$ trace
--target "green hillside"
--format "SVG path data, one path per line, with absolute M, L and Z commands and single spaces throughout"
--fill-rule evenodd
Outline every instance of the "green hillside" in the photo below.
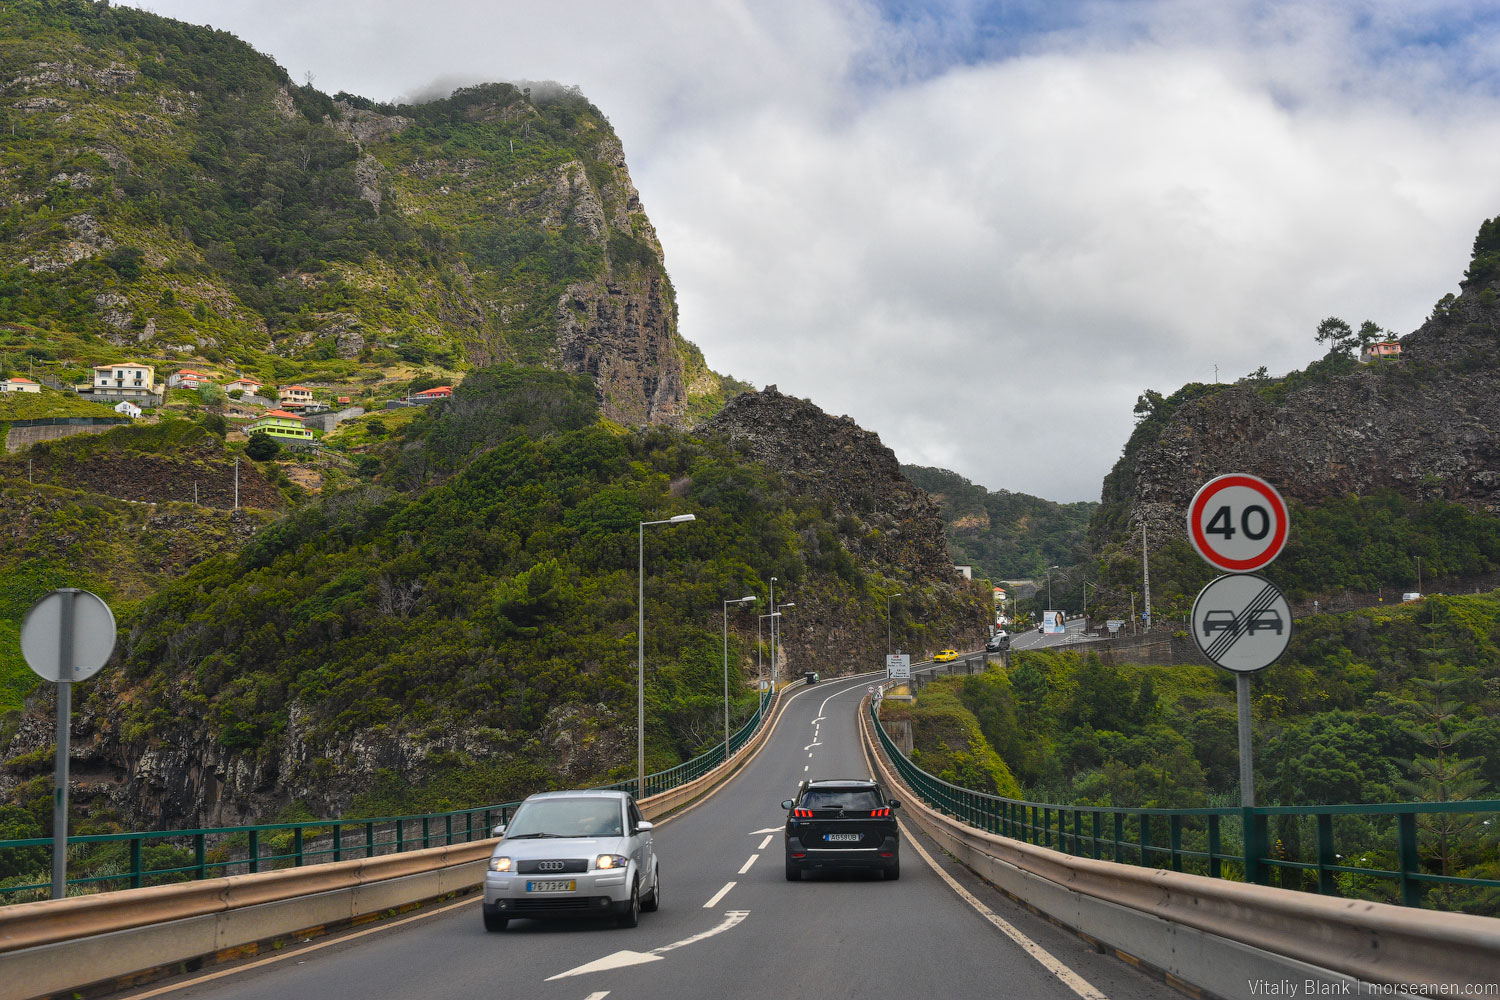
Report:
M 933 495 L 942 507 L 947 541 L 955 563 L 975 565 L 977 574 L 995 580 L 1044 577 L 1049 566 L 1071 566 L 1086 560 L 1085 534 L 1090 519 L 1098 505 L 1088 502 L 1061 504 L 1024 494 L 1001 490 L 991 492 L 948 470 L 902 465 L 902 472 L 913 482 Z

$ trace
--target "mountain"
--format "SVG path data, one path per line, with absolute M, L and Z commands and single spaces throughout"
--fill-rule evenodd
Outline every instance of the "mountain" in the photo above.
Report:
M 675 297 L 658 240 L 630 178 L 621 144 L 604 115 L 573 87 L 497 83 L 465 88 L 442 100 L 396 107 L 294 83 L 283 68 L 230 34 L 95 0 L 25 0 L 0 7 L 0 363 L 25 350 L 65 381 L 123 356 L 165 364 L 203 361 L 279 384 L 350 387 L 425 371 L 449 374 L 504 362 L 539 364 L 592 377 L 604 414 L 623 423 L 679 424 L 705 416 L 741 385 L 715 375 L 678 331 Z
M 948 547 L 956 563 L 974 565 L 977 574 L 993 580 L 1044 577 L 1049 566 L 1072 566 L 1087 560 L 1086 529 L 1097 504 L 1089 502 L 1062 504 L 1021 493 L 988 490 L 946 469 L 903 465 L 901 473 L 934 497 L 941 506 Z
M 1187 506 L 1199 485 L 1224 471 L 1258 474 L 1277 487 L 1293 508 L 1292 531 L 1286 551 L 1267 572 L 1295 598 L 1361 604 L 1405 590 L 1489 587 L 1500 581 L 1500 311 L 1500 219 L 1483 223 L 1459 295 L 1445 295 L 1418 329 L 1400 339 L 1400 356 L 1363 364 L 1342 348 L 1282 379 L 1251 376 L 1231 385 L 1188 384 L 1169 396 L 1147 391 L 1137 405 L 1138 425 L 1104 483 L 1102 501 L 1089 526 L 1090 542 L 1100 556 L 1104 585 L 1124 588 L 1140 578 L 1140 525 L 1144 520 L 1150 542 L 1153 593 L 1167 595 L 1177 612 L 1210 574 L 1187 546 L 1182 526 Z

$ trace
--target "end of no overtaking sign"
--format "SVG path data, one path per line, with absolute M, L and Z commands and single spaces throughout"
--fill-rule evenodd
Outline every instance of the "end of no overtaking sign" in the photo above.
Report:
M 1236 473 L 1215 477 L 1199 489 L 1188 508 L 1187 530 L 1190 541 L 1205 561 L 1225 572 L 1241 574 L 1255 572 L 1270 564 L 1284 548 L 1289 530 L 1289 509 L 1277 490 L 1264 480 L 1247 474 Z

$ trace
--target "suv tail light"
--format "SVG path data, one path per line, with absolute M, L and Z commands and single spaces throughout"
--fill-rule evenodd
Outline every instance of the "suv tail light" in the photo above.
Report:
M 882 807 L 871 811 L 870 815 L 873 817 L 887 817 L 891 816 L 891 809 L 888 807 Z
M 801 818 L 813 818 L 813 812 L 811 809 L 795 808 L 793 812 L 794 817 Z

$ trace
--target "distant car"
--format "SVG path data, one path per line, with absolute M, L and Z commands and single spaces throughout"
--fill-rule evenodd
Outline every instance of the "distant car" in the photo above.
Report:
M 934 657 L 934 662 L 944 662 L 956 660 L 959 655 L 955 649 L 949 648 L 938 652 Z
M 1215 631 L 1236 631 L 1238 627 L 1238 619 L 1235 612 L 1227 610 L 1213 610 L 1206 613 L 1202 627 L 1205 638 Z
M 787 881 L 799 881 L 807 871 L 862 870 L 880 871 L 887 880 L 899 879 L 899 830 L 893 813 L 901 803 L 888 797 L 877 782 L 863 779 L 822 779 L 801 781 L 795 798 L 781 803 L 788 813 L 784 835 Z
M 996 652 L 1008 650 L 1010 648 L 1011 640 L 1008 633 L 1002 631 L 997 633 L 988 640 L 986 647 L 986 652 Z
M 1273 609 L 1263 609 L 1254 612 L 1250 615 L 1246 626 L 1248 633 L 1252 635 L 1259 630 L 1273 630 L 1276 635 L 1282 635 L 1284 624 L 1277 610 Z
M 1046 627 L 1044 623 L 1038 625 L 1037 630 L 1036 630 L 1038 634 L 1045 634 Z
M 657 911 L 660 901 L 659 867 L 651 835 L 652 824 L 644 820 L 631 794 L 607 789 L 537 793 L 523 801 L 509 823 L 496 829 L 503 837 L 494 849 L 484 877 L 483 922 L 487 931 L 503 931 L 514 918 L 544 919 L 614 915 L 619 927 L 636 927 L 641 911 Z

